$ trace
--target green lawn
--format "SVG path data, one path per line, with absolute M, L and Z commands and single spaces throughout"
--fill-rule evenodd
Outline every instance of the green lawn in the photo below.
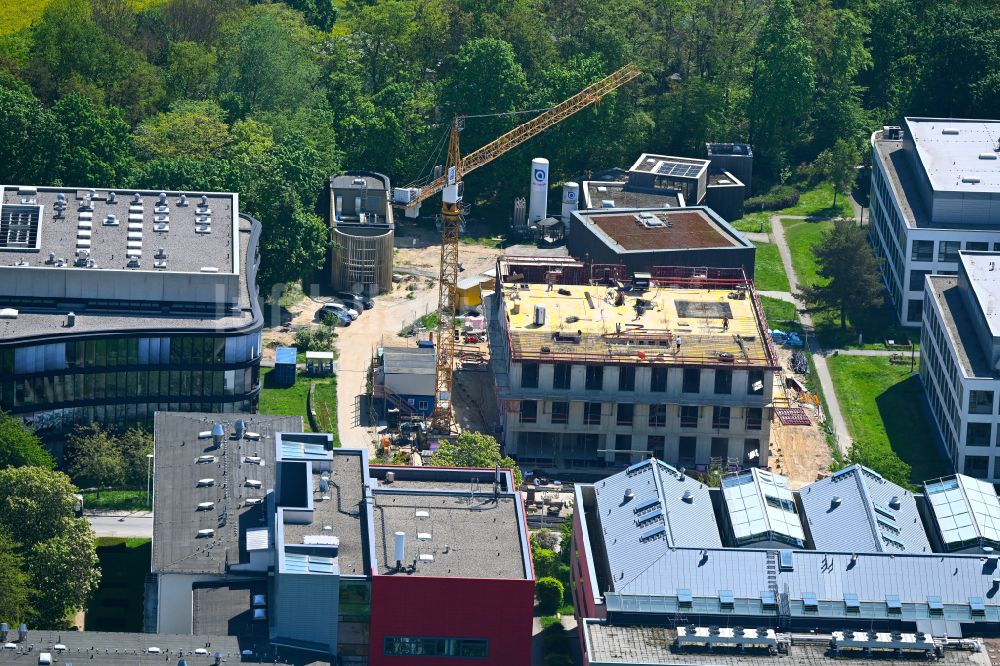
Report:
M 741 232 L 752 232 L 763 233 L 768 231 L 770 211 L 748 213 L 742 218 L 733 222 L 732 225 Z
M 84 492 L 84 510 L 142 511 L 149 509 L 145 490 L 106 490 L 99 493 L 93 492 Z
M 777 246 L 771 243 L 755 243 L 756 248 L 754 280 L 755 286 L 758 290 L 769 291 L 790 291 L 789 282 L 782 263 Z
M 942 459 L 933 436 L 933 427 L 925 414 L 922 399 L 922 388 L 918 376 L 910 373 L 910 365 L 892 365 L 886 357 L 839 356 L 828 358 L 828 364 L 843 413 L 853 440 L 859 446 L 864 447 L 867 460 L 888 460 L 890 450 L 911 467 L 910 480 L 915 484 L 929 478 L 934 478 L 946 473 L 951 465 Z
M 151 539 L 126 539 L 102 537 L 97 540 L 97 552 L 102 572 L 100 584 L 91 601 L 85 617 L 85 628 L 90 631 L 138 632 L 143 631 L 143 605 L 145 576 L 150 572 L 151 548 Z
M 273 368 L 262 368 L 262 378 L 263 386 L 260 393 L 258 411 L 262 414 L 302 416 L 306 431 L 311 431 L 307 409 L 307 401 L 310 383 L 317 384 L 316 403 L 317 418 L 320 424 L 332 424 L 332 429 L 328 431 L 333 433 L 335 446 L 340 446 L 336 436 L 336 377 L 318 378 L 310 378 L 300 373 L 294 386 L 286 388 L 276 388 L 270 378 Z
M 772 329 L 778 329 L 786 331 L 796 328 L 798 318 L 795 306 L 794 304 L 783 300 L 764 296 L 760 296 L 761 303 L 768 325 Z
M 766 232 L 769 226 L 768 221 L 770 216 L 774 215 L 785 216 L 805 216 L 823 218 L 846 217 L 853 217 L 853 211 L 847 195 L 838 196 L 836 209 L 832 206 L 833 198 L 832 186 L 828 184 L 823 184 L 811 190 L 807 190 L 801 193 L 798 203 L 794 206 L 779 210 L 747 213 L 744 217 L 731 223 L 736 229 L 746 232 Z
M 792 264 L 801 286 L 825 282 L 818 274 L 818 268 L 812 250 L 820 241 L 824 233 L 833 228 L 833 223 L 829 221 L 782 220 L 787 243 L 791 254 Z
M 4 0 L 0 5 L 0 36 L 13 33 L 30 26 L 32 22 L 41 17 L 44 10 L 50 4 L 51 0 Z M 136 9 L 142 9 L 160 4 L 164 4 L 167 0 L 131 0 L 130 4 Z

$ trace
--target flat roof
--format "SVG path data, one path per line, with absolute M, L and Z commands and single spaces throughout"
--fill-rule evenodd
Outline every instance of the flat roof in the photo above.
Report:
M 267 623 L 253 620 L 252 613 L 253 596 L 260 595 L 267 597 L 268 585 L 264 579 L 255 581 L 235 581 L 222 584 L 214 583 L 195 583 L 192 587 L 192 629 L 194 634 L 210 634 L 239 636 L 244 644 L 251 641 L 261 644 L 266 644 L 268 640 Z
M 266 502 L 252 503 L 264 498 L 275 483 L 275 432 L 302 432 L 302 417 L 285 416 L 158 412 L 154 416 L 154 530 L 152 572 L 164 573 L 224 574 L 228 566 L 249 560 L 243 532 L 247 526 L 259 526 L 265 516 Z M 247 432 L 258 434 L 260 438 L 236 440 L 233 434 L 236 419 L 244 419 Z M 226 433 L 220 446 L 214 443 L 211 432 L 215 423 L 221 424 Z M 248 486 L 247 480 L 261 481 L 259 489 Z M 246 461 L 247 457 L 259 458 L 261 465 Z M 200 536 L 198 531 L 212 529 L 213 534 Z
M 701 482 L 656 459 L 647 459 L 593 485 L 596 501 L 597 532 L 603 534 L 607 555 L 606 576 L 613 590 L 624 589 L 667 552 L 676 547 L 722 546 L 709 489 Z
M 805 537 L 792 492 L 789 488 L 787 478 L 779 474 L 754 468 L 725 477 L 722 481 L 722 489 L 730 524 L 737 542 L 750 543 L 756 540 L 767 540 L 770 533 L 782 535 L 804 544 Z
M 422 484 L 429 492 L 409 491 L 382 487 L 374 492 L 375 551 L 380 575 L 404 575 L 469 578 L 524 579 L 528 576 L 522 542 L 523 510 L 520 498 L 506 492 L 495 499 L 487 481 L 493 474 L 484 470 L 486 477 L 481 485 L 487 491 L 472 492 L 473 484 L 466 484 L 464 489 L 449 491 L 433 491 L 433 481 Z M 403 571 L 395 571 L 394 535 L 398 530 L 405 533 L 405 560 Z
M 792 642 L 787 651 L 777 655 L 769 655 L 767 651 L 748 647 L 743 650 L 733 647 L 715 646 L 711 651 L 694 649 L 677 650 L 672 646 L 678 634 L 675 629 L 664 627 L 614 624 L 591 619 L 582 622 L 588 662 L 594 666 L 604 666 L 613 664 L 678 666 L 684 664 L 711 666 L 792 666 L 823 666 L 837 661 L 829 646 L 829 634 L 816 634 L 812 642 Z M 891 659 L 880 655 L 865 656 L 852 653 L 850 657 L 840 659 L 855 666 L 884 666 L 888 664 L 928 664 L 928 657 L 915 653 L 893 655 Z M 991 660 L 986 651 L 976 652 L 969 650 L 944 650 L 942 656 L 933 662 L 950 666 L 989 666 Z
M 732 285 L 709 288 L 658 286 L 639 292 L 623 291 L 623 304 L 615 306 L 611 288 L 597 285 L 558 285 L 532 284 L 504 284 L 502 293 L 513 358 L 556 359 L 560 356 L 591 357 L 597 363 L 658 363 L 667 364 L 691 362 L 771 365 L 771 358 L 766 336 L 752 298 L 731 299 Z M 535 324 L 536 306 L 545 310 L 544 323 Z M 637 316 L 637 299 L 643 299 L 642 314 Z M 723 330 L 723 317 L 729 317 L 728 330 Z M 675 345 L 679 337 L 682 343 L 679 351 Z
M 312 474 L 310 491 L 313 502 L 312 522 L 308 524 L 285 523 L 282 527 L 284 535 L 284 545 L 304 545 L 308 537 L 336 536 L 339 540 L 337 559 L 340 575 L 364 576 L 368 571 L 364 544 L 367 538 L 365 513 L 362 507 L 366 482 L 362 451 L 338 450 L 333 451 L 329 472 L 320 472 L 315 466 Z M 325 492 L 320 488 L 323 475 L 329 475 L 329 489 Z
M 383 352 L 383 365 L 385 373 L 423 374 L 434 373 L 436 369 L 436 348 L 408 347 L 384 347 Z
M 709 160 L 646 153 L 642 153 L 629 170 L 655 174 L 675 178 L 682 178 L 695 179 L 710 166 Z
M 630 190 L 625 182 L 593 181 L 586 180 L 582 183 L 584 198 L 584 207 L 588 209 L 604 208 L 603 201 L 613 201 L 612 208 L 677 208 L 683 204 L 682 196 L 677 192 L 666 190 L 659 192 L 637 191 Z
M 957 360 L 965 376 L 985 378 L 999 378 L 1000 373 L 988 363 L 977 336 L 975 326 L 959 289 L 957 277 L 951 276 L 927 275 L 927 293 L 941 309 L 943 328 L 949 337 L 956 352 Z
M 959 255 L 959 261 L 973 291 L 982 314 L 988 324 L 991 336 L 1000 338 L 1000 310 L 996 307 L 1000 300 L 1000 252 L 975 252 L 961 251 Z
M 21 666 L 38 663 L 39 653 L 47 652 L 60 662 L 77 662 L 99 666 L 119 664 L 161 666 L 165 663 L 176 663 L 183 651 L 183 658 L 192 666 L 207 666 L 214 663 L 214 652 L 221 652 L 225 662 L 238 663 L 244 660 L 238 638 L 224 634 L 177 635 L 115 632 L 34 630 L 29 628 L 28 639 L 25 643 L 15 643 L 15 649 L 0 649 L 0 664 L 16 664 Z M 16 641 L 18 632 L 14 629 L 8 637 L 9 641 Z M 194 654 L 197 649 L 206 649 L 206 654 Z M 56 650 L 55 645 L 65 646 L 66 650 Z M 27 652 L 28 644 L 33 646 L 32 652 Z M 248 657 L 247 662 L 259 661 Z M 159 650 L 150 653 L 150 647 Z
M 702 207 L 693 207 L 684 209 L 662 210 L 653 209 L 641 210 L 602 211 L 598 209 L 576 212 L 587 227 L 597 231 L 607 245 L 619 252 L 625 251 L 676 250 L 737 247 L 742 248 L 753 247 L 748 241 Z
M 799 495 L 814 547 L 819 550 L 849 550 L 853 552 L 895 552 L 930 553 L 932 549 L 923 527 L 916 501 L 913 494 L 871 470 L 859 465 L 851 465 L 801 489 Z
M 112 201 L 108 190 L 59 187 L 0 185 L 0 221 L 11 215 L 22 217 L 33 208 L 37 215 L 37 247 L 31 251 L 18 245 L 4 222 L 0 222 L 0 263 L 10 266 L 20 261 L 37 268 L 60 268 L 56 263 L 48 263 L 50 252 L 72 268 L 80 250 L 87 251 L 86 257 L 94 262 L 95 268 L 79 268 L 75 270 L 125 269 L 141 271 L 163 271 L 186 273 L 201 273 L 203 267 L 213 267 L 217 273 L 236 273 L 240 271 L 236 226 L 239 210 L 238 195 L 233 193 L 164 191 L 165 203 L 160 205 L 160 192 L 148 190 L 119 190 Z M 154 263 L 160 247 L 166 252 L 165 268 L 155 268 Z M 129 269 L 128 260 L 133 255 L 141 257 L 140 268 Z M 60 216 L 58 201 L 59 194 L 64 197 L 65 207 Z M 186 203 L 181 203 L 181 195 L 186 197 Z
M 1000 501 L 992 484 L 960 474 L 933 481 L 929 481 L 924 484 L 925 493 L 940 534 L 945 544 L 958 544 L 981 539 L 1000 544 Z
M 718 155 L 732 155 L 752 157 L 752 148 L 750 144 L 744 143 L 706 143 L 706 151 L 709 156 Z
M 918 157 L 934 190 L 951 192 L 978 193 L 1000 192 L 1000 121 L 968 119 L 907 117 L 905 121 L 905 130 L 912 137 Z
M 359 171 L 350 171 L 330 177 L 330 187 L 333 189 L 352 189 L 387 190 L 389 186 L 389 181 L 388 177 L 375 172 Z

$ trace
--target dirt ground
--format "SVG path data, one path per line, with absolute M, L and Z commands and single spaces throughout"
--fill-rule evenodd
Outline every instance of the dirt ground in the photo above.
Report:
M 785 426 L 776 418 L 772 423 L 770 441 L 770 451 L 769 466 L 776 471 L 788 477 L 791 488 L 797 489 L 828 474 L 833 459 L 822 428 L 823 414 L 812 405 L 808 404 L 803 406 L 812 424 L 808 426 Z M 777 355 L 784 370 L 784 376 L 794 377 L 802 384 L 805 380 L 804 376 L 792 372 L 790 368 L 791 349 L 781 346 L 776 346 Z M 775 397 L 780 397 L 780 380 L 776 378 Z M 787 397 L 794 399 L 794 391 L 787 389 Z

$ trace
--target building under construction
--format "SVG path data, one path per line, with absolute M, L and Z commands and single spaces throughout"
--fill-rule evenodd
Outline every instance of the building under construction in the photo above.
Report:
M 576 472 L 609 467 L 624 467 L 651 455 L 680 465 L 706 467 L 714 463 L 730 469 L 767 464 L 774 373 L 779 367 L 761 307 L 752 284 L 741 269 L 656 266 L 648 273 L 630 273 L 622 264 L 589 264 L 569 258 L 507 257 L 499 262 L 496 288 L 487 305 L 490 347 L 506 452 L 525 466 Z
M 330 281 L 333 289 L 371 296 L 387 291 L 391 286 L 394 233 L 393 211 L 388 199 L 391 191 L 389 178 L 379 173 L 359 170 L 345 172 L 330 178 L 330 224 L 332 240 Z

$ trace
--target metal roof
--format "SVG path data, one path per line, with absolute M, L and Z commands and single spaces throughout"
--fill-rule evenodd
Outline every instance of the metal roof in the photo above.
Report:
M 280 347 L 276 349 L 275 356 L 275 364 L 295 364 L 297 351 L 295 347 Z
M 616 591 L 625 588 L 672 548 L 680 546 L 694 546 L 719 547 L 721 544 L 708 487 L 659 460 L 647 459 L 594 485 L 598 510 L 607 548 L 609 576 Z
M 924 488 L 942 540 L 946 546 L 970 542 L 982 539 L 994 543 L 1000 543 L 1000 501 L 992 484 L 961 474 L 925 483 Z
M 722 482 L 723 493 L 734 538 L 740 544 L 768 541 L 774 535 L 792 540 L 799 544 L 804 544 L 805 537 L 792 493 L 784 476 L 755 468 L 724 478 Z
M 813 544 L 816 549 L 855 552 L 928 553 L 932 550 L 921 521 L 915 498 L 910 492 L 861 465 L 853 465 L 800 489 L 799 495 Z
M 925 118 L 910 117 L 905 119 L 905 128 L 912 138 L 918 157 L 932 188 L 937 191 L 992 193 L 1000 191 L 1000 161 L 998 151 L 1000 139 L 1000 121 L 988 120 Z
M 409 347 L 385 347 L 383 351 L 383 368 L 386 373 L 431 373 L 435 372 L 436 357 L 434 348 Z

